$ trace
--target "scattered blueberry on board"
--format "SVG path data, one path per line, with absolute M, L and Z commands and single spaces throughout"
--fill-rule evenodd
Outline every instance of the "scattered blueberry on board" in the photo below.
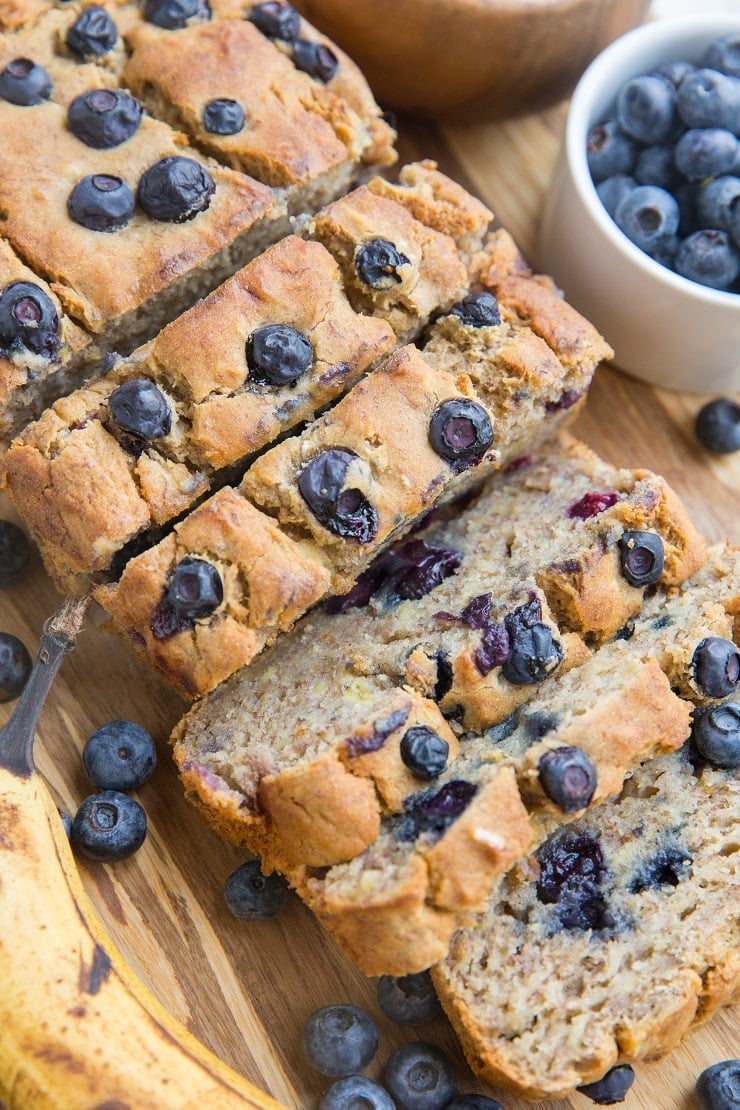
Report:
M 0 587 L 6 587 L 16 580 L 23 572 L 28 564 L 30 555 L 29 545 L 25 533 L 18 527 L 10 521 L 0 520 Z
M 612 1105 L 622 1102 L 634 1081 L 635 1074 L 633 1068 L 627 1064 L 613 1066 L 599 1081 L 582 1086 L 577 1089 L 590 1098 L 598 1105 Z
M 32 670 L 32 661 L 29 653 L 24 644 L 16 637 L 8 633 L 0 633 L 0 703 L 6 703 L 18 697 L 25 686 Z
M 740 1105 L 740 1060 L 733 1059 L 720 1062 L 709 1067 L 699 1075 L 696 1086 L 696 1092 L 700 1110 L 736 1110 Z
M 402 1025 L 413 1025 L 422 1024 L 431 1020 L 441 1013 L 441 1008 L 429 971 L 424 971 L 398 977 L 385 974 L 379 978 L 377 989 L 377 999 L 381 1010 L 391 1020 Z
M 740 450 L 740 404 L 728 398 L 717 398 L 701 407 L 695 418 L 695 434 L 700 444 L 708 450 L 717 454 L 725 454 Z
M 740 82 L 737 35 L 730 34 L 712 41 L 697 65 L 680 59 L 630 80 L 618 91 L 610 117 L 592 126 L 587 139 L 587 161 L 596 190 L 613 221 L 640 249 L 661 264 L 692 281 L 720 291 L 740 292 Z
M 325 1092 L 319 1104 L 319 1110 L 396 1110 L 395 1104 L 384 1088 L 370 1078 L 358 1075 L 340 1079 Z
M 70 839 L 75 850 L 90 859 L 106 863 L 116 862 L 126 859 L 140 848 L 146 838 L 147 824 L 145 811 L 137 801 L 122 792 L 108 790 L 90 796 L 83 801 L 73 820 Z
M 456 1094 L 456 1084 L 452 1065 L 443 1052 L 434 1044 L 418 1041 L 403 1045 L 392 1054 L 385 1067 L 385 1083 L 399 1110 L 443 1110 Z
M 340 1004 L 325 1007 L 313 1013 L 306 1023 L 302 1035 L 303 1052 L 309 1064 L 322 1074 L 334 1078 L 350 1077 L 367 1067 L 377 1052 L 378 1044 L 378 1034 L 375 1025 L 366 1013 L 357 1006 Z
M 243 863 L 228 878 L 224 886 L 224 898 L 229 911 L 238 918 L 254 922 L 272 919 L 282 910 L 287 897 L 288 884 L 280 874 L 262 875 L 259 858 Z
M 124 792 L 137 789 L 150 777 L 156 765 L 156 749 L 151 735 L 141 726 L 127 720 L 115 720 L 104 725 L 93 732 L 84 746 L 82 756 L 84 769 L 93 786 L 100 790 L 115 790 Z

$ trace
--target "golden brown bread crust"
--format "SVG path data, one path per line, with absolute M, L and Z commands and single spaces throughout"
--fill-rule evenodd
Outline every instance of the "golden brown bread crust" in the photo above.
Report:
M 119 584 L 99 588 L 94 594 L 132 640 L 137 650 L 145 650 L 152 663 L 164 670 L 184 697 L 191 698 L 205 683 L 214 684 L 248 661 L 326 591 L 328 573 L 273 523 L 230 488 L 223 489 L 183 520 L 163 542 L 126 566 Z M 218 570 L 224 588 L 224 600 L 208 623 L 194 622 L 173 636 L 158 631 L 157 617 L 165 594 L 161 583 L 167 583 L 184 552 L 202 557 Z
M 349 175 L 371 140 L 364 126 L 346 102 L 329 89 L 295 68 L 290 58 L 248 21 L 229 19 L 191 26 L 175 34 L 154 34 L 144 22 L 128 37 L 134 51 L 121 79 L 158 117 L 187 132 L 195 144 L 220 161 L 273 186 L 304 185 L 346 166 L 342 181 L 347 185 Z M 207 103 L 226 94 L 243 108 L 248 124 L 234 135 L 219 135 L 206 130 L 202 118 Z
M 76 382 L 94 360 L 97 352 L 90 337 L 64 314 L 58 299 L 48 285 L 20 261 L 8 243 L 0 238 L 0 294 L 17 281 L 36 285 L 52 301 L 58 320 L 56 335 L 58 343 L 53 355 L 36 354 L 20 343 L 9 349 L 0 350 L 0 453 L 4 450 L 12 436 L 29 420 L 39 415 L 44 403 L 66 387 Z
M 110 150 L 89 150 L 66 128 L 63 108 L 55 103 L 46 102 L 28 109 L 3 102 L 0 114 L 0 143 L 6 154 L 0 188 L 3 233 L 33 268 L 47 278 L 67 311 L 94 333 L 110 331 L 117 320 L 135 311 L 146 312 L 146 303 L 158 296 L 182 276 L 208 264 L 246 233 L 257 231 L 261 221 L 272 221 L 282 216 L 281 207 L 267 186 L 210 162 L 206 165 L 216 187 L 208 208 L 189 221 L 177 224 L 156 222 L 138 209 L 127 226 L 107 235 L 83 227 L 69 218 L 66 199 L 81 177 L 89 173 L 104 173 L 120 177 L 135 191 L 143 172 L 163 157 L 175 155 L 203 160 L 185 145 L 182 137 L 163 124 L 144 116 L 136 132 L 124 143 Z M 34 179 L 34 204 L 28 204 L 27 181 Z M 33 126 L 34 143 L 27 142 L 28 127 Z M 111 252 L 115 250 L 115 266 L 111 267 Z

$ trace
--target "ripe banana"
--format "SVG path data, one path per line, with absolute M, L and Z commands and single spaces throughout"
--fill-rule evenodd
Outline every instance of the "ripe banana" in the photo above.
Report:
M 0 732 L 0 1106 L 13 1110 L 284 1110 L 280 1105 L 230 1070 L 175 1021 L 133 975 L 107 936 L 82 886 L 61 820 L 47 788 L 33 768 L 32 750 L 36 723 L 43 701 L 65 653 L 72 648 L 87 604 L 74 599 L 62 606 L 46 625 L 39 655 L 28 683 L 6 728 Z

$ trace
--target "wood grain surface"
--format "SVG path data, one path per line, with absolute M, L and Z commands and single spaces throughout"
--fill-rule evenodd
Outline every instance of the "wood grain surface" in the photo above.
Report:
M 91 730 L 112 718 L 130 718 L 146 726 L 158 740 L 159 764 L 153 778 L 137 793 L 148 814 L 149 834 L 145 845 L 131 860 L 111 866 L 81 863 L 82 878 L 109 931 L 130 963 L 163 1003 L 218 1055 L 290 1108 L 313 1108 L 327 1084 L 301 1061 L 300 1032 L 309 1014 L 320 1006 L 339 1001 L 363 1005 L 379 1024 L 381 1046 L 370 1073 L 378 1078 L 392 1049 L 417 1036 L 437 1042 L 456 1063 L 460 1090 L 487 1090 L 472 1078 L 444 1018 L 416 1030 L 404 1030 L 383 1019 L 375 1000 L 375 986 L 346 961 L 295 896 L 275 922 L 249 925 L 230 916 L 221 897 L 224 880 L 245 856 L 216 837 L 184 801 L 169 754 L 167 736 L 183 709 L 182 703 L 138 661 L 126 644 L 99 630 L 103 615 L 93 610 L 76 652 L 66 661 L 40 725 L 36 760 L 61 806 L 72 814 L 90 789 L 81 769 L 80 750 Z M 611 368 L 601 368 L 576 431 L 614 463 L 648 466 L 664 474 L 679 492 L 708 538 L 740 540 L 740 455 L 716 459 L 696 447 L 691 421 L 703 399 L 654 390 L 631 380 Z M 536 265 L 538 217 L 562 131 L 565 108 L 500 124 L 436 128 L 401 119 L 401 158 L 429 157 L 488 202 Z M 719 1015 L 662 1063 L 641 1066 L 624 1110 L 691 1110 L 695 1075 L 712 1062 L 740 1054 L 736 1009 Z M 0 594 L 0 628 L 19 636 L 34 651 L 43 622 L 59 601 L 37 558 L 23 580 Z M 578 1094 L 571 1100 L 537 1104 L 541 1110 L 594 1105 Z M 509 1110 L 526 1105 L 513 1097 L 491 1090 Z M 12 519 L 12 510 L 2 502 L 2 515 Z

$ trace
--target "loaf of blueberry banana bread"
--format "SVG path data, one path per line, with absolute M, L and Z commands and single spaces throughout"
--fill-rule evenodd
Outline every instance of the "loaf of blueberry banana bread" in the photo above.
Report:
M 358 190 L 343 201 L 346 212 L 361 203 L 366 234 L 395 236 L 406 255 L 413 258 L 402 292 L 388 294 L 383 303 L 367 300 L 368 315 L 351 309 L 336 260 L 320 243 L 288 237 L 175 320 L 155 339 L 84 390 L 60 402 L 17 439 L 6 462 L 3 480 L 38 541 L 49 571 L 63 589 L 86 588 L 88 576 L 105 572 L 118 552 L 138 536 L 182 513 L 211 486 L 218 471 L 243 461 L 333 401 L 397 341 L 384 317 L 388 301 L 422 289 L 426 311 L 444 311 L 468 290 L 468 276 L 463 261 L 481 241 L 491 213 L 427 165 L 420 184 L 397 190 L 406 205 L 415 203 L 429 223 L 450 224 L 448 195 L 455 189 L 461 247 L 449 235 L 413 217 L 404 205 Z M 120 490 L 114 509 L 107 509 L 112 473 Z M 428 318 L 416 315 L 412 328 L 418 333 Z M 355 246 L 360 258 L 364 243 L 359 237 Z M 442 198 L 435 208 L 434 191 Z
M 430 362 L 416 347 L 404 346 L 303 432 L 270 449 L 250 467 L 239 489 L 250 503 L 274 519 L 330 576 L 329 593 L 344 593 L 382 548 L 403 534 L 432 507 L 507 465 L 556 431 L 576 409 L 559 402 L 569 389 L 583 396 L 598 361 L 610 350 L 595 332 L 577 364 L 564 366 L 547 344 L 513 314 L 500 316 L 494 296 L 484 290 L 465 297 L 453 310 L 464 330 L 488 333 L 491 341 L 480 343 L 466 373 L 459 368 L 454 336 L 439 341 Z M 187 677 L 182 666 L 182 630 L 166 637 L 152 630 L 153 611 L 170 594 L 177 567 L 155 548 L 129 561 L 117 583 L 100 587 L 96 596 L 137 648 L 189 697 L 200 696 L 232 673 L 215 647 L 212 661 L 193 657 L 193 670 L 211 677 L 206 686 Z M 221 603 L 212 606 L 199 618 L 218 624 L 232 601 L 223 593 Z M 454 373 L 447 372 L 440 349 L 446 346 Z M 184 612 L 187 641 L 196 617 Z M 178 658 L 176 678 L 168 662 L 171 652 Z M 181 557 L 203 557 L 199 552 L 179 549 Z M 578 318 L 581 332 L 590 326 Z
M 38 416 L 49 399 L 74 387 L 95 363 L 99 353 L 91 337 L 66 316 L 58 298 L 49 286 L 25 266 L 6 242 L 0 238 L 0 454 L 11 439 L 30 419 Z
M 552 834 L 533 855 L 515 866 L 498 886 L 483 918 L 455 935 L 448 954 L 432 971 L 437 991 L 475 1073 L 528 1099 L 556 1099 L 600 1078 L 616 1064 L 661 1058 L 694 1026 L 740 994 L 740 850 L 740 707 L 736 701 L 715 708 L 711 725 L 694 726 L 694 740 L 679 752 L 650 761 L 634 772 L 619 797 Z M 706 733 L 715 737 L 716 766 L 706 759 Z
M 511 472 L 493 478 L 461 514 L 431 524 L 377 559 L 348 594 L 327 603 L 328 612 L 314 612 L 251 666 L 222 685 L 188 714 L 175 731 L 175 759 L 218 830 L 262 853 L 269 834 L 272 866 L 325 865 L 350 858 L 341 830 L 350 828 L 352 853 L 371 844 L 381 813 L 399 812 L 417 780 L 453 757 L 446 717 L 455 733 L 481 732 L 505 719 L 549 677 L 585 660 L 589 652 L 580 636 L 611 635 L 638 611 L 647 586 L 677 583 L 697 569 L 704 556 L 703 544 L 669 486 L 655 475 L 612 468 L 573 438 L 564 435 Z M 415 725 L 404 719 L 391 736 L 376 724 L 370 729 L 378 749 L 371 760 L 361 739 L 372 722 L 390 720 L 395 702 L 411 694 L 437 703 L 442 715 L 427 725 L 437 738 L 419 734 L 417 754 L 402 737 Z M 659 556 L 637 584 L 629 562 L 649 542 Z M 560 627 L 549 612 L 548 599 L 577 598 Z M 373 814 L 365 829 L 352 815 L 363 795 L 363 812 Z

